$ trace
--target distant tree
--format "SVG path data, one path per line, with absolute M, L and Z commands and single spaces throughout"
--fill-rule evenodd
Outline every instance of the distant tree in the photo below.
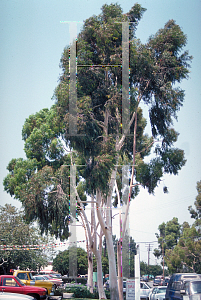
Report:
M 7 204 L 4 206 L 0 206 L 0 230 L 1 234 L 0 247 L 0 268 L 1 272 L 6 273 L 11 269 L 19 267 L 22 269 L 26 269 L 37 270 L 44 266 L 48 264 L 47 256 L 41 246 L 36 246 L 39 245 L 46 244 L 47 240 L 41 236 L 35 226 L 27 224 L 24 220 L 24 212 L 20 210 L 11 205 Z
M 196 197 L 196 201 L 194 202 L 195 208 L 194 208 L 191 206 L 190 205 L 188 209 L 191 215 L 191 218 L 195 219 L 195 226 L 201 226 L 201 180 L 197 182 L 197 191 L 198 195 Z
M 164 222 L 158 227 L 159 233 L 156 233 L 156 236 L 158 240 L 158 248 L 154 249 L 154 255 L 158 258 L 165 256 L 166 250 L 169 249 L 173 249 L 173 248 L 178 242 L 179 238 L 181 234 L 181 226 L 178 222 L 178 218 L 174 217 L 171 221 L 169 221 L 166 223 Z
M 70 247 L 68 250 L 60 251 L 54 259 L 53 262 L 53 270 L 57 271 L 63 275 L 68 274 L 69 274 L 69 249 L 71 248 L 71 254 L 76 252 L 76 251 L 72 250 L 73 247 Z M 87 252 L 82 248 L 78 247 L 77 250 L 77 254 L 76 253 L 77 258 L 77 270 L 78 274 L 75 275 L 81 274 L 82 275 L 88 274 L 87 273 L 88 267 Z
M 167 264 L 168 268 L 171 273 L 176 272 L 193 272 L 200 273 L 201 271 L 201 247 L 200 232 L 193 226 L 188 226 L 190 227 L 185 227 L 183 231 L 183 235 L 181 236 L 177 245 L 172 249 L 167 250 L 166 253 L 165 260 Z
M 161 266 L 162 265 L 149 265 L 148 267 L 147 263 L 146 263 L 142 261 L 141 263 L 140 261 L 140 267 L 141 275 L 153 275 L 154 277 L 158 275 L 162 275 L 163 274 L 163 270 Z
M 201 205 L 201 180 L 197 184 L 197 189 L 198 195 L 196 196 L 195 207 L 190 206 L 188 208 L 192 218 L 196 220 L 191 227 L 187 222 L 184 222 L 181 228 L 181 236 L 177 244 L 174 248 L 167 250 L 166 253 L 165 260 L 170 271 L 171 272 L 183 272 L 183 271 L 201 273 Z

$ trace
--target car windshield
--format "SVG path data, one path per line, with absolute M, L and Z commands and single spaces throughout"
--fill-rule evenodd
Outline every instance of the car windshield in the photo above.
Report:
M 30 279 L 33 280 L 34 280 L 33 274 L 30 272 L 29 275 Z
M 17 277 L 15 277 L 15 280 L 19 283 L 21 284 L 19 285 L 25 286 L 25 284 Z
M 195 281 L 191 283 L 191 286 L 192 294 L 201 294 L 201 281 Z

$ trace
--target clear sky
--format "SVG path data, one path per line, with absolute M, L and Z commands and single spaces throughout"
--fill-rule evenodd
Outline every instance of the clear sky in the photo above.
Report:
M 0 7 L 0 88 L 0 139 L 1 143 L 0 176 L 0 206 L 9 203 L 20 208 L 20 203 L 12 198 L 3 191 L 3 179 L 7 174 L 6 167 L 11 159 L 21 157 L 25 158 L 21 133 L 22 127 L 26 118 L 43 108 L 49 107 L 54 103 L 51 99 L 60 74 L 59 62 L 64 47 L 69 44 L 69 25 L 60 23 L 60 21 L 82 21 L 94 14 L 99 14 L 103 4 L 112 2 L 104 0 L 34 0 L 30 1 L 24 0 L 0 0 Z M 136 35 L 144 42 L 170 19 L 174 19 L 188 37 L 188 43 L 186 47 L 194 58 L 192 64 L 190 79 L 182 82 L 181 86 L 186 92 L 185 102 L 178 115 L 178 121 L 175 121 L 175 128 L 180 134 L 177 144 L 179 148 L 184 149 L 187 161 L 186 165 L 180 172 L 178 176 L 165 176 L 159 187 L 156 189 L 155 196 L 150 196 L 143 190 L 131 205 L 130 226 L 130 233 L 136 242 L 140 243 L 141 259 L 147 262 L 147 245 L 156 240 L 155 234 L 159 225 L 177 216 L 181 224 L 185 221 L 192 222 L 188 210 L 188 205 L 193 205 L 197 193 L 196 188 L 196 182 L 201 180 L 201 92 L 200 88 L 201 80 L 201 59 L 200 55 L 201 43 L 201 0 L 143 0 L 137 2 L 147 9 L 138 27 Z M 118 2 L 126 14 L 135 2 L 128 0 Z M 162 194 L 163 185 L 167 185 L 169 189 L 169 194 Z M 156 247 L 158 243 L 151 243 L 151 250 Z M 119 232 L 118 225 L 114 222 L 114 229 Z M 150 263 L 155 263 L 152 255 Z

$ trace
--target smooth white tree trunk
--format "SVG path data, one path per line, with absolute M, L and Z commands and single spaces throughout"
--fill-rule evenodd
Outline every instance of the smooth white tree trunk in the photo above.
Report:
M 112 206 L 108 203 L 110 203 L 110 199 L 107 199 L 106 216 L 106 223 L 105 221 L 102 210 L 100 209 L 101 205 L 101 201 L 102 197 L 101 198 L 101 193 L 98 189 L 96 193 L 97 211 L 97 216 L 103 232 L 105 234 L 107 245 L 108 252 L 109 266 L 109 271 L 110 291 L 110 299 L 113 300 L 119 300 L 118 287 L 117 281 L 116 262 L 114 249 L 112 236 L 111 225 L 111 215 L 110 210 L 107 208 Z
M 92 251 L 88 250 L 88 272 L 87 287 L 92 294 L 93 292 L 93 255 Z

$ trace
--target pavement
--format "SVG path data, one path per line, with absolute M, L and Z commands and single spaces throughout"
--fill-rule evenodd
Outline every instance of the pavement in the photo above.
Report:
M 53 296 L 49 297 L 49 299 L 47 300 L 57 300 L 68 299 L 72 298 L 73 294 L 74 293 L 63 293 L 63 299 L 62 296 Z
M 67 299 L 72 298 L 73 294 L 74 293 L 63 293 L 63 299 Z

